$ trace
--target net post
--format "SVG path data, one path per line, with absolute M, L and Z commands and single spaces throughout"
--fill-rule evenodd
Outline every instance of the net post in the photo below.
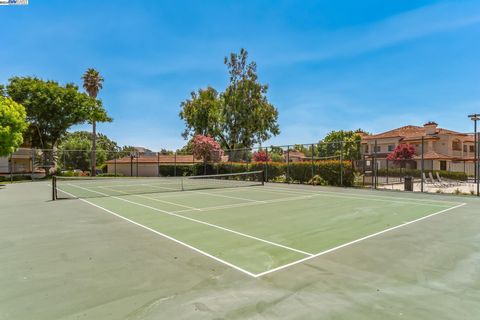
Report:
M 56 192 L 56 176 L 54 176 L 56 175 L 52 176 L 52 201 L 55 201 L 57 199 Z
M 261 183 L 262 181 L 262 186 L 266 185 L 265 184 L 266 177 L 265 172 L 266 171 L 262 171 L 261 176 L 262 176 L 262 180 Z

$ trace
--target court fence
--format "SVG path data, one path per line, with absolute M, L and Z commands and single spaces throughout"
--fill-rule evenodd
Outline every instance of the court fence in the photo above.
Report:
M 459 144 L 454 141 L 444 153 L 436 151 L 431 139 L 424 138 L 408 143 L 414 149 L 413 153 L 392 157 L 396 145 L 385 144 L 380 140 L 342 142 L 326 142 L 225 150 L 221 151 L 205 160 L 196 158 L 189 152 L 110 151 L 96 150 L 96 175 L 107 176 L 131 176 L 138 177 L 157 176 L 166 177 L 204 175 L 246 172 L 259 170 L 264 171 L 266 181 L 269 182 L 398 190 L 407 191 L 480 195 L 478 148 L 474 148 L 473 144 Z M 0 158 L 0 180 L 41 179 L 53 174 L 61 176 L 92 176 L 92 150 L 44 150 L 23 148 L 6 158 Z M 469 140 L 474 140 L 473 135 L 467 133 Z

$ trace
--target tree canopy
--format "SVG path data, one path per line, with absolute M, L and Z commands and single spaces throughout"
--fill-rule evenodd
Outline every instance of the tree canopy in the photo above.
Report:
M 90 97 L 86 94 L 79 92 L 76 85 L 69 83 L 63 86 L 54 81 L 45 81 L 37 78 L 27 77 L 15 77 L 10 79 L 6 89 L 6 93 L 10 98 L 24 106 L 26 110 L 29 127 L 25 135 L 30 140 L 32 147 L 36 147 L 45 149 L 55 147 L 70 127 L 74 125 L 92 121 L 93 118 L 97 121 L 111 121 L 103 107 L 101 101 Z
M 101 133 L 97 133 L 97 147 L 105 151 L 112 152 L 117 152 L 121 150 L 121 149 L 116 142 L 110 139 L 105 135 Z M 62 138 L 62 145 L 64 141 L 75 139 L 83 139 L 92 141 L 92 136 L 93 136 L 92 132 L 84 131 L 78 131 L 74 132 L 70 132 L 66 134 L 64 138 Z
M 23 142 L 23 134 L 27 127 L 25 108 L 11 99 L 0 95 L 0 156 L 5 156 L 14 152 Z
M 278 111 L 268 100 L 266 96 L 269 87 L 258 82 L 256 63 L 252 62 L 248 63 L 248 52 L 242 48 L 239 54 L 233 53 L 224 60 L 231 79 L 224 93 L 219 94 L 214 88 L 209 87 L 191 93 L 191 98 L 181 103 L 180 118 L 185 121 L 186 128 L 182 136 L 187 139 L 198 134 L 209 135 L 221 143 L 222 147 L 228 150 L 239 148 L 248 148 L 269 139 L 273 135 L 278 135 L 280 132 L 278 124 Z
M 353 131 L 347 131 L 343 130 L 337 131 L 332 131 L 326 135 L 326 137 L 318 143 L 318 156 L 323 157 L 340 156 L 342 150 L 343 148 L 343 159 L 354 160 L 360 159 L 361 155 L 360 151 L 361 133 L 364 132 L 360 129 Z

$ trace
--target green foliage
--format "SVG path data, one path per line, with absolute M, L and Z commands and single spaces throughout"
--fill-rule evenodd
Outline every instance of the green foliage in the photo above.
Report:
M 174 155 L 174 151 L 170 150 L 169 150 L 162 148 L 159 153 L 162 155 Z
M 315 185 L 319 185 L 324 186 L 328 185 L 328 182 L 324 180 L 321 176 L 317 175 L 316 175 L 310 179 L 308 183 L 308 184 Z
M 270 156 L 272 162 L 284 162 L 285 160 L 283 156 L 283 155 L 276 153 L 272 153 L 268 155 Z
M 73 170 L 78 169 L 84 171 L 89 171 L 91 167 L 92 151 L 92 142 L 88 136 L 80 134 L 72 134 L 62 141 L 63 142 L 59 145 L 58 162 L 59 166 L 64 170 Z M 96 155 L 96 162 L 97 166 L 103 165 L 107 159 L 107 155 L 104 150 L 97 148 Z
M 121 149 L 122 153 L 125 153 L 125 155 L 129 155 L 127 154 L 131 152 L 136 152 L 136 148 L 133 146 L 123 146 Z
M 108 152 L 117 152 L 121 150 L 121 149 L 115 141 L 109 139 L 106 135 L 99 133 L 97 135 L 97 144 L 98 148 Z M 65 137 L 62 138 L 62 142 L 74 139 L 79 140 L 92 140 L 93 136 L 92 132 L 82 131 L 77 131 L 75 132 L 67 133 Z
M 260 143 L 268 139 L 273 135 L 277 135 L 280 131 L 277 123 L 278 111 L 273 105 L 269 103 L 266 97 L 268 86 L 259 84 L 255 62 L 247 63 L 248 53 L 242 48 L 239 54 L 232 53 L 229 58 L 225 58 L 225 63 L 228 68 L 230 76 L 230 82 L 224 93 L 219 94 L 216 90 L 210 87 L 191 94 L 191 99 L 181 102 L 180 118 L 185 121 L 186 128 L 183 134 L 185 138 L 198 134 L 209 135 L 221 143 L 222 147 L 228 150 L 251 147 L 254 143 Z
M 14 152 L 23 142 L 23 133 L 27 128 L 25 108 L 11 99 L 6 97 L 0 96 L 0 156 L 5 156 Z
M 181 107 L 180 118 L 185 121 L 186 128 L 182 135 L 186 139 L 197 134 L 200 134 L 205 136 L 220 137 L 222 134 L 222 114 L 223 102 L 215 88 L 209 87 L 205 89 L 199 89 L 198 92 L 191 92 L 191 98 L 181 103 Z
M 342 146 L 343 141 L 343 158 L 350 160 L 357 160 L 361 158 L 360 147 L 361 137 L 359 133 L 362 130 L 351 131 L 347 131 L 341 130 L 339 131 L 331 131 L 324 139 L 319 142 L 317 146 L 318 152 L 318 156 L 323 157 L 338 156 L 341 154 Z
M 354 173 L 352 163 L 349 161 L 339 162 L 341 161 L 319 161 L 314 163 L 312 172 L 312 163 L 302 162 L 290 163 L 287 170 L 287 163 L 261 162 L 255 163 L 243 163 L 233 162 L 235 163 L 222 162 L 214 164 L 204 164 L 200 163 L 189 165 L 176 165 L 176 176 L 184 176 L 204 174 L 212 174 L 237 173 L 251 171 L 258 171 L 263 170 L 268 181 L 272 181 L 283 182 L 288 181 L 294 183 L 308 183 L 313 177 L 318 176 L 325 181 L 325 185 L 341 186 L 340 172 L 343 166 L 343 186 L 352 186 L 354 181 Z M 160 165 L 159 171 L 161 176 L 175 176 L 175 165 L 168 164 L 166 165 Z
M 8 96 L 25 107 L 27 114 L 27 120 L 29 127 L 25 137 L 30 141 L 33 147 L 45 149 L 50 149 L 54 147 L 66 133 L 69 128 L 74 125 L 89 122 L 94 118 L 98 121 L 110 121 L 100 101 L 94 99 L 85 94 L 79 92 L 77 86 L 73 84 L 67 84 L 63 87 L 54 81 L 46 81 L 36 78 L 27 77 L 23 78 L 19 77 L 10 78 L 7 88 L 7 92 Z
M 92 68 L 90 68 L 83 74 L 82 78 L 83 82 L 83 88 L 86 90 L 90 97 L 96 98 L 98 94 L 99 90 L 103 88 L 103 84 L 104 80 L 103 78 L 98 71 Z

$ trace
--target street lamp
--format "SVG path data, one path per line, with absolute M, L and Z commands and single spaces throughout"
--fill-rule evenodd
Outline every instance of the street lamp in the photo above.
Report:
M 475 169 L 474 172 L 475 177 L 474 181 L 476 182 L 477 186 L 477 196 L 480 196 L 480 168 L 478 164 L 479 164 L 479 158 L 480 154 L 478 137 L 477 128 L 477 121 L 480 120 L 480 114 L 473 114 L 468 116 L 473 122 L 474 120 L 474 165 Z

